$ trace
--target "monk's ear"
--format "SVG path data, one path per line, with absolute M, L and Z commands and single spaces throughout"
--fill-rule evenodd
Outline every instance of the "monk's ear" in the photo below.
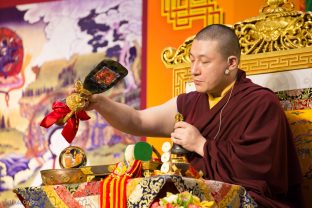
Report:
M 228 68 L 231 72 L 231 70 L 236 70 L 238 67 L 239 61 L 237 57 L 235 56 L 229 56 L 227 61 L 228 63 Z

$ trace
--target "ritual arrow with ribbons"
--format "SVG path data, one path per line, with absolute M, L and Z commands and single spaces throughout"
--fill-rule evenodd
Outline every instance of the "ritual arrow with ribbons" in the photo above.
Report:
M 79 79 L 75 84 L 75 88 L 74 92 L 67 97 L 65 101 L 55 101 L 52 105 L 52 109 L 53 111 L 46 115 L 42 121 L 41 120 L 40 126 L 48 128 L 54 124 L 60 125 L 64 125 L 62 132 L 62 134 L 69 144 L 71 143 L 75 137 L 78 130 L 79 124 L 79 120 L 83 120 L 82 121 L 90 119 L 90 118 L 84 110 L 88 106 L 89 102 L 89 97 L 93 94 L 101 93 L 108 90 L 113 86 L 119 81 L 126 76 L 128 72 L 126 68 L 122 66 L 119 62 L 108 59 L 103 60 L 88 74 L 83 83 Z

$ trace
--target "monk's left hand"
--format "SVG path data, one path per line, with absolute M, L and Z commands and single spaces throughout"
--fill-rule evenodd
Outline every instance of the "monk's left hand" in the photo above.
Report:
M 190 124 L 186 122 L 181 121 L 176 123 L 175 122 L 174 130 L 171 134 L 171 140 L 175 143 L 180 145 L 187 150 L 195 152 L 204 157 L 204 153 L 203 148 L 206 141 L 206 139 L 202 136 L 197 128 Z

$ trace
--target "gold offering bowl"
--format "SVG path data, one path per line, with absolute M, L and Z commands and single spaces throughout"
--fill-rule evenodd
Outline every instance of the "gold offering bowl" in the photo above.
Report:
M 68 184 L 75 183 L 79 183 L 86 182 L 87 180 L 87 175 L 82 172 L 81 169 L 77 168 L 71 168 L 69 169 L 56 169 L 42 170 L 40 171 L 43 184 L 46 185 Z
M 88 182 L 96 180 L 100 180 L 104 178 L 112 172 L 115 166 L 115 164 L 108 164 L 108 165 L 86 166 L 78 168 L 72 168 L 54 169 L 42 170 L 40 171 L 43 184 L 44 185 L 51 185 L 64 184 L 79 183 Z
M 111 164 L 106 165 L 90 166 L 86 166 L 87 158 L 85 152 L 82 148 L 75 146 L 69 146 L 63 150 L 60 154 L 59 159 L 59 163 L 62 169 L 49 169 L 40 171 L 43 184 L 44 185 L 68 184 L 88 182 L 94 180 L 99 180 L 105 177 L 111 173 L 115 166 Z

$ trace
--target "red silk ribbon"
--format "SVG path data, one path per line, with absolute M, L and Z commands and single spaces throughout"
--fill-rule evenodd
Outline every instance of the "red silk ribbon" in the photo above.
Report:
M 86 120 L 90 119 L 90 118 L 85 111 L 79 111 L 75 113 L 74 113 L 72 117 L 68 119 L 62 131 L 62 134 L 69 144 L 70 143 L 71 143 L 76 135 L 78 128 L 79 124 L 79 120 Z M 68 106 L 64 103 L 59 101 L 57 101 L 52 104 L 52 107 L 53 111 L 47 115 L 46 114 L 45 118 L 41 121 L 40 126 L 47 128 L 48 128 L 54 124 L 59 120 L 63 118 L 69 113 L 71 112 L 71 111 Z

